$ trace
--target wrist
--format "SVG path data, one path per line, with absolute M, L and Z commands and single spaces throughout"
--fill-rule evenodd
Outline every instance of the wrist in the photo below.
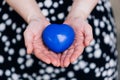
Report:
M 28 16 L 27 21 L 28 24 L 33 21 L 42 21 L 47 19 L 45 17 L 37 16 Z
M 72 7 L 69 13 L 68 17 L 72 17 L 71 16 L 76 18 L 77 17 L 82 18 L 80 19 L 86 20 L 87 18 L 88 17 L 95 6 L 97 4 L 98 0 L 74 0 L 73 5 L 72 3 Z

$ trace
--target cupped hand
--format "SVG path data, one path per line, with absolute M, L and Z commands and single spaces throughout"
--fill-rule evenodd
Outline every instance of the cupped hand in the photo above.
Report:
M 68 24 L 69 25 L 74 29 L 75 33 L 75 38 L 73 43 L 70 47 L 70 48 L 63 52 L 63 54 L 61 56 L 61 61 L 59 62 L 61 62 L 60 66 L 63 67 L 68 67 L 70 63 L 73 63 L 82 53 L 85 47 L 89 45 L 93 38 L 92 29 L 92 27 L 85 21 L 79 18 L 69 18 L 71 19 L 66 19 L 64 23 L 64 24 Z
M 25 31 L 24 30 L 24 35 L 25 45 L 27 49 L 27 53 L 29 54 L 33 52 L 36 57 L 46 63 L 49 64 L 51 63 L 52 64 L 55 66 L 59 66 L 60 64 L 60 62 L 59 55 L 56 54 L 48 49 L 44 44 L 42 40 L 42 33 L 45 27 L 50 24 L 45 18 L 45 20 L 43 19 L 37 19 L 30 21 L 30 22 L 27 27 Z

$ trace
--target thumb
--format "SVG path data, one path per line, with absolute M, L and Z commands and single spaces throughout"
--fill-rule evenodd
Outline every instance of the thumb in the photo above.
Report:
M 25 45 L 27 49 L 27 53 L 30 54 L 33 52 L 33 35 L 30 31 L 26 30 L 24 33 L 24 37 Z
M 84 29 L 85 34 L 84 32 L 85 38 L 85 43 L 84 41 L 85 46 L 88 46 L 93 39 L 93 35 L 92 28 L 89 24 L 87 24 Z

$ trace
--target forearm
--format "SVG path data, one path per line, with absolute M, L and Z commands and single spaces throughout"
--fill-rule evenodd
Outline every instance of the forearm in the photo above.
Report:
M 73 3 L 70 11 L 67 17 L 68 18 L 73 17 L 77 18 L 81 18 L 85 20 L 86 20 L 89 15 L 93 9 L 96 5 L 98 1 L 99 0 L 73 0 Z
M 44 19 L 45 18 L 42 14 L 35 0 L 6 0 L 7 3 L 20 15 L 27 23 L 33 18 L 39 17 L 40 18 Z

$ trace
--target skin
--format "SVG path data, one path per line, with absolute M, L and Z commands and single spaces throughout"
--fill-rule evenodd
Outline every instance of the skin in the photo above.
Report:
M 47 21 L 45 17 L 41 12 L 41 11 L 38 6 L 35 0 L 6 0 L 6 1 L 23 19 L 29 24 L 24 32 L 24 36 L 25 44 L 27 51 L 28 54 L 34 53 L 35 56 L 39 59 L 48 64 L 50 64 L 50 63 L 57 67 L 59 66 L 62 67 L 68 67 L 70 63 L 73 63 L 82 53 L 85 47 L 89 45 L 93 38 L 92 29 L 91 27 L 86 21 L 87 18 L 95 6 L 97 4 L 98 0 L 74 0 L 70 11 L 64 22 L 64 23 L 69 25 L 74 29 L 75 33 L 75 38 L 74 42 L 70 48 L 65 51 L 61 54 L 57 54 L 49 50 L 48 49 L 43 43 L 41 36 L 42 32 L 46 26 L 50 24 L 49 21 Z

